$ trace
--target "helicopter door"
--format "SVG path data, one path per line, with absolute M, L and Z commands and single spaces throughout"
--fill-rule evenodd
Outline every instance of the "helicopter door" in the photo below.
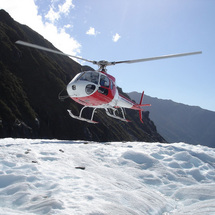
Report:
M 108 91 L 110 90 L 108 90 L 110 83 L 108 77 L 104 75 L 101 75 L 100 80 L 100 86 L 98 90 L 98 92 L 104 94 L 104 95 L 108 95 Z

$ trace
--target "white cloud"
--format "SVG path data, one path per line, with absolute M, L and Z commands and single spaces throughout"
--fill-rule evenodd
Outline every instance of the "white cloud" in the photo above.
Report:
M 122 37 L 117 33 L 113 36 L 112 40 L 115 42 L 116 42 Z
M 73 27 L 69 24 L 65 25 L 64 24 L 64 28 L 66 28 L 67 29 Z
M 90 28 L 86 33 L 86 34 L 91 35 L 95 35 L 95 28 L 91 27 Z
M 101 32 L 96 31 L 95 28 L 91 27 L 90 28 L 86 33 L 87 35 L 91 35 L 95 36 Z
M 55 12 L 53 3 L 50 7 L 50 10 L 48 12 L 45 16 L 45 18 L 52 22 L 53 23 L 57 20 L 59 19 L 62 14 L 67 15 L 68 15 L 68 14 L 70 10 L 70 8 L 74 8 L 75 7 L 73 3 L 72 4 L 72 0 L 66 0 L 64 4 L 60 5 L 59 3 L 58 7 L 58 11 L 56 11 Z
M 1 0 L 0 10 L 1 9 L 3 9 L 7 11 L 12 17 L 14 19 L 22 24 L 25 24 L 40 34 L 52 43 L 57 48 L 65 53 L 77 56 L 80 52 L 81 44 L 67 33 L 66 33 L 64 28 L 59 30 L 55 24 L 48 22 L 43 23 L 42 18 L 42 17 L 38 15 L 38 9 L 36 5 L 35 4 L 34 0 L 9 0 L 11 1 L 5 0 Z M 62 6 L 61 10 L 65 12 L 67 12 L 69 7 L 67 6 L 74 7 L 71 3 L 73 2 L 71 0 L 65 2 L 69 5 L 66 6 Z
M 51 7 L 47 14 L 46 13 L 45 18 L 49 20 L 53 23 L 54 23 L 54 21 L 59 19 L 60 17 L 60 13 L 59 12 L 55 12 L 52 7 Z
M 80 43 L 73 38 L 67 33 L 66 33 L 64 28 L 59 31 L 56 26 L 55 26 L 51 23 L 47 23 L 46 21 L 45 26 L 44 37 L 46 37 L 49 41 L 53 43 L 54 47 L 55 46 L 62 51 L 67 54 L 76 55 L 80 53 L 80 49 L 81 47 Z M 53 36 L 54 35 L 56 36 Z
M 61 13 L 68 14 L 70 10 L 70 8 L 74 8 L 75 7 L 73 3 L 72 4 L 72 0 L 66 0 L 64 4 L 62 5 L 57 6 L 59 7 L 59 10 Z

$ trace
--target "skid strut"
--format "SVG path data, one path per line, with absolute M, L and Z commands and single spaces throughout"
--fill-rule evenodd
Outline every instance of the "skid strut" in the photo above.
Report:
M 116 115 L 116 110 L 118 109 L 112 108 L 111 107 L 112 113 L 110 112 L 108 108 L 105 108 L 106 112 L 107 115 L 113 118 L 126 122 L 131 122 L 125 118 L 125 114 L 123 108 L 120 108 L 121 110 L 122 117 Z
M 93 120 L 93 119 L 95 111 L 97 108 L 94 108 L 92 112 L 91 118 L 89 119 L 84 118 L 82 117 L 82 113 L 85 108 L 87 108 L 87 106 L 84 106 L 81 110 L 79 116 L 74 115 L 71 111 L 72 110 L 67 110 L 69 114 L 72 118 L 76 119 L 90 123 L 97 124 L 95 123 L 99 123 Z

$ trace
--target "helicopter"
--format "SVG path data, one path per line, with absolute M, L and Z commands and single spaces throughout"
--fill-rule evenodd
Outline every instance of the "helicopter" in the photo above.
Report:
M 66 88 L 69 97 L 76 102 L 83 105 L 78 115 L 74 115 L 71 110 L 67 110 L 69 114 L 72 118 L 90 123 L 97 124 L 95 123 L 99 123 L 93 119 L 97 108 L 105 109 L 106 114 L 110 117 L 126 122 L 130 122 L 125 116 L 125 108 L 139 111 L 139 117 L 141 122 L 143 123 L 142 116 L 142 111 L 145 106 L 152 106 L 149 104 L 142 104 L 144 94 L 143 90 L 141 97 L 139 104 L 138 104 L 122 95 L 118 91 L 115 78 L 107 73 L 106 66 L 112 66 L 118 64 L 128 63 L 128 64 L 169 58 L 186 56 L 198 54 L 202 53 L 201 51 L 185 53 L 167 55 L 155 57 L 138 59 L 133 60 L 115 61 L 111 62 L 103 60 L 99 61 L 95 61 L 86 59 L 68 54 L 63 53 L 63 52 L 51 49 L 35 44 L 19 40 L 14 43 L 21 45 L 30 47 L 53 53 L 71 57 L 80 60 L 91 63 L 98 66 L 98 70 L 88 71 L 83 71 L 77 74 L 68 84 Z M 82 116 L 85 108 L 92 108 L 91 116 L 89 119 Z

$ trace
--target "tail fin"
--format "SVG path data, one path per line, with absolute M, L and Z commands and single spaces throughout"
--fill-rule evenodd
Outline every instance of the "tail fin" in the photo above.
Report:
M 139 110 L 139 117 L 141 122 L 143 123 L 142 116 L 142 110 Z M 141 97 L 139 105 L 143 104 L 142 103 L 142 101 L 144 96 L 144 92 L 143 90 Z
M 142 113 L 143 109 L 141 109 L 141 107 L 146 106 L 151 106 L 151 104 L 142 104 L 143 99 L 144 95 L 144 91 L 143 90 L 141 97 L 140 102 L 138 106 L 140 108 L 139 113 L 139 117 L 141 122 L 143 123 L 142 117 Z
M 143 90 L 140 101 L 140 106 L 142 103 L 142 101 L 144 96 L 144 92 Z

